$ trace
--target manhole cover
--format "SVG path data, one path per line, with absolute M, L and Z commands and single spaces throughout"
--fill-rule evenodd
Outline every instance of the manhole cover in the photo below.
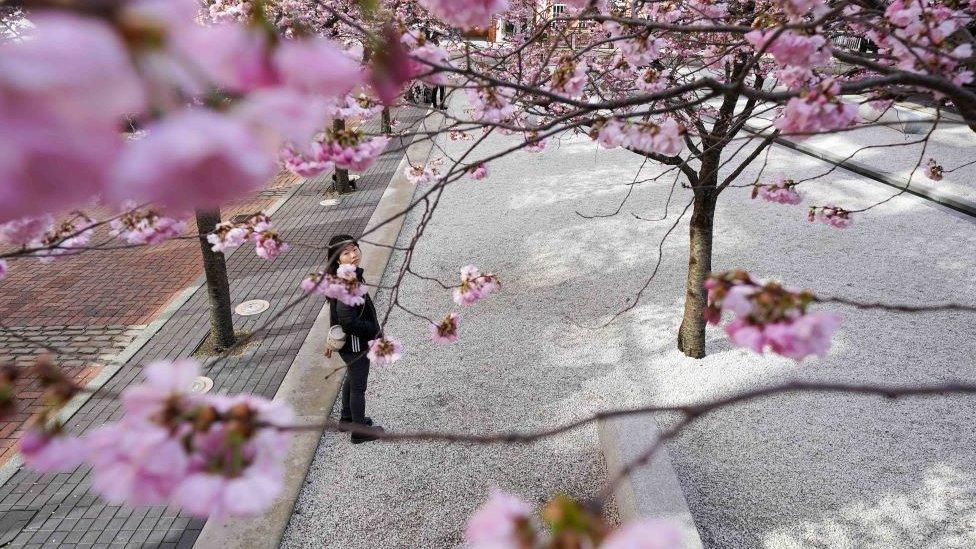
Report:
M 204 376 L 198 376 L 193 381 L 190 388 L 190 392 L 194 394 L 204 394 L 209 392 L 214 387 L 214 382 L 211 378 Z
M 322 200 L 319 204 L 322 206 L 334 206 L 339 204 L 339 200 L 337 199 L 325 199 L 327 200 Z
M 269 302 L 264 300 L 257 299 L 255 300 L 250 300 L 240 303 L 235 309 L 236 313 L 243 316 L 250 316 L 258 314 L 267 310 L 270 306 Z

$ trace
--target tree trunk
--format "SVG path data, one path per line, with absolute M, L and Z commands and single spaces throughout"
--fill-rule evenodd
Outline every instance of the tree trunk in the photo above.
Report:
M 219 352 L 233 346 L 235 339 L 227 274 L 224 254 L 220 252 L 214 252 L 206 239 L 206 235 L 214 230 L 215 226 L 222 221 L 219 209 L 214 210 L 196 211 L 196 221 L 200 238 L 203 263 L 205 272 L 210 309 L 211 331 L 215 350 Z
M 392 134 L 391 115 L 389 107 L 384 107 L 381 112 L 382 133 L 387 134 Z
M 337 168 L 335 170 L 335 189 L 338 194 L 345 194 L 351 192 L 349 180 L 348 170 Z M 335 118 L 333 125 L 335 131 L 340 131 L 345 129 L 345 121 L 339 118 Z
M 683 318 L 678 335 L 678 347 L 686 356 L 702 359 L 705 355 L 705 325 L 704 312 L 707 302 L 707 293 L 703 285 L 711 270 L 714 213 L 717 197 L 714 191 L 714 177 L 704 179 L 707 185 L 713 185 L 712 189 L 696 189 L 690 226 L 690 238 L 689 261 L 686 288 L 686 298 Z

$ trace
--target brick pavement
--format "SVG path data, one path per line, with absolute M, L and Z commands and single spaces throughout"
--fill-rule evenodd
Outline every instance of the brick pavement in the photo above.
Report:
M 55 359 L 65 372 L 80 384 L 85 384 L 130 343 L 145 326 L 141 325 L 129 325 L 83 326 L 38 326 L 10 327 L 8 331 L 0 331 L 0 362 L 11 362 L 25 367 L 38 356 L 38 348 L 31 342 L 41 342 L 65 351 L 65 355 L 54 355 Z M 35 378 L 26 378 L 18 384 L 18 394 L 21 404 L 14 416 L 0 422 L 0 466 L 16 453 L 16 443 L 21 434 L 21 429 L 31 416 L 43 409 L 38 399 L 41 395 L 40 385 Z
M 0 487 L 0 546 L 8 542 L 11 547 L 74 546 L 191 547 L 205 521 L 186 516 L 174 509 L 159 507 L 130 509 L 104 503 L 89 491 L 88 468 L 82 467 L 73 472 L 42 476 L 22 469 Z M 331 174 L 305 181 L 275 215 L 277 226 L 294 248 L 270 264 L 258 258 L 248 246 L 236 249 L 227 258 L 233 304 L 256 297 L 270 301 L 271 309 L 251 318 L 235 315 L 236 329 L 250 331 L 267 321 L 301 293 L 297 286 L 307 273 L 325 263 L 324 247 L 331 235 L 342 232 L 356 235 L 362 233 L 402 156 L 402 152 L 388 152 L 360 179 L 358 192 L 342 198 L 339 206 L 325 207 L 318 205 Z M 209 368 L 207 374 L 215 380 L 215 393 L 251 392 L 269 397 L 274 395 L 324 302 L 315 298 L 301 301 L 270 326 L 266 334 L 240 357 L 231 357 Z M 105 388 L 114 394 L 138 379 L 139 365 L 149 360 L 182 358 L 193 353 L 207 333 L 209 320 L 205 290 L 200 288 L 120 371 L 106 383 Z M 67 422 L 71 430 L 84 431 L 121 416 L 118 400 L 94 396 Z M 397 115 L 406 126 L 423 116 L 421 111 L 403 109 Z M 403 146 L 394 141 L 390 149 Z

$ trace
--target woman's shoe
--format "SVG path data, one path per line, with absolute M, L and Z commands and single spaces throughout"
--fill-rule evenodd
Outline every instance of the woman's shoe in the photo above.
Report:
M 375 440 L 379 438 L 377 435 L 371 434 L 365 434 L 351 433 L 350 438 L 352 444 L 358 444 Z M 375 429 L 379 431 L 385 430 L 380 426 L 371 426 Z
M 364 424 L 368 426 L 372 426 L 373 422 L 372 418 L 368 417 L 364 417 Z M 349 430 L 346 426 L 341 426 L 337 429 L 341 432 L 348 432 Z M 348 419 L 342 418 L 339 420 L 344 423 L 351 423 L 353 422 L 351 418 Z

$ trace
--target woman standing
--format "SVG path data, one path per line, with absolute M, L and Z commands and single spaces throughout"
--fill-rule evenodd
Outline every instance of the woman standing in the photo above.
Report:
M 365 301 L 362 305 L 352 306 L 336 300 L 330 300 L 332 324 L 339 324 L 346 335 L 345 345 L 338 351 L 347 369 L 342 391 L 341 421 L 369 426 L 382 431 L 382 427 L 374 426 L 371 418 L 365 416 L 365 396 L 370 364 L 367 356 L 368 342 L 381 336 L 381 330 L 373 303 L 368 292 L 364 297 Z M 330 262 L 325 271 L 335 276 L 340 265 L 349 264 L 355 266 L 360 283 L 364 283 L 363 269 L 359 267 L 363 255 L 356 240 L 351 235 L 336 235 L 329 242 L 329 254 Z M 363 434 L 351 433 L 351 442 L 355 444 L 375 440 L 377 436 Z

